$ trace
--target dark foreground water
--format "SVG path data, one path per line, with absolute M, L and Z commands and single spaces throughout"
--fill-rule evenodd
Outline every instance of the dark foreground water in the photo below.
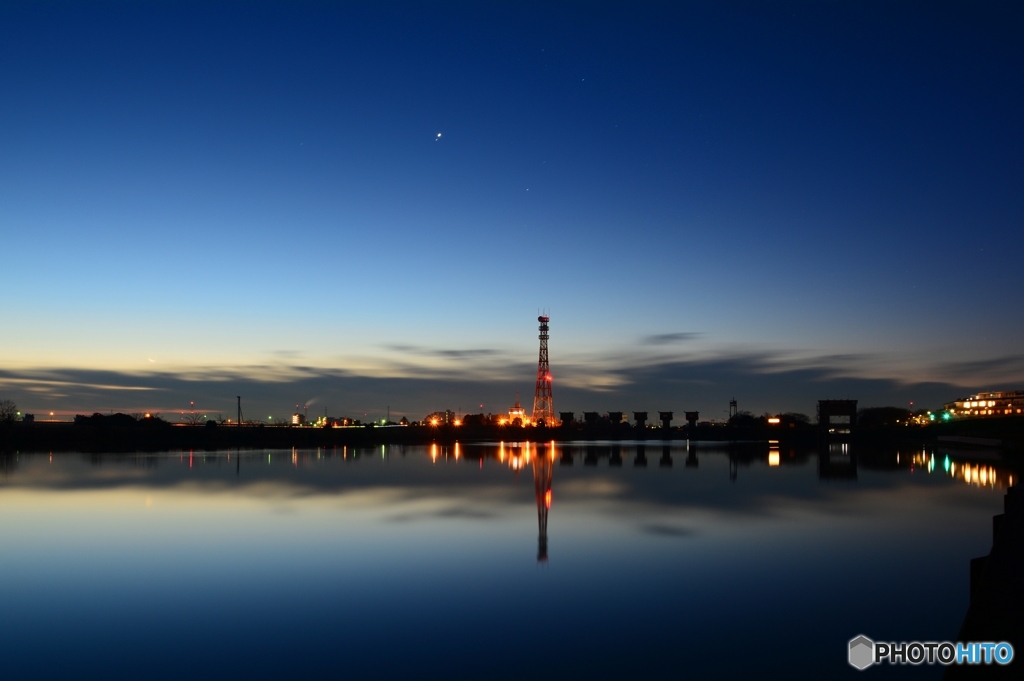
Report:
M 822 456 L 761 444 L 741 448 L 648 444 L 512 445 L 119 455 L 23 455 L 3 457 L 0 478 L 0 672 L 5 679 L 36 678 L 672 678 L 937 678 L 941 667 L 851 669 L 846 662 L 847 640 L 862 633 L 876 640 L 954 640 L 968 603 L 969 558 L 987 553 L 1009 472 L 987 465 L 967 465 L 948 449 L 856 453 L 837 445 Z

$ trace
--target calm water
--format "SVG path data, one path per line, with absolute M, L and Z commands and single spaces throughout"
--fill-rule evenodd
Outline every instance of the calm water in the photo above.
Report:
M 836 447 L 822 456 L 758 444 L 732 454 L 724 447 L 649 444 L 557 446 L 540 444 L 129 455 L 23 455 L 4 457 L 0 469 L 0 633 L 4 678 L 280 678 L 286 676 L 380 678 L 639 678 L 858 677 L 845 658 L 847 641 L 861 632 L 876 640 L 954 639 L 967 606 L 969 559 L 990 549 L 991 523 L 1012 474 L 987 465 L 965 466 L 955 452 L 935 449 L 863 454 Z M 872 677 L 939 678 L 942 668 L 872 668 Z

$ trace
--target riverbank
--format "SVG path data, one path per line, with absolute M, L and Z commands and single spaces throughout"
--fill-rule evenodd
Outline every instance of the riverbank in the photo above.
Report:
M 329 428 L 253 425 L 231 425 L 208 423 L 201 425 L 172 424 L 156 419 L 133 420 L 116 416 L 93 418 L 76 423 L 64 422 L 11 423 L 0 426 L 0 452 L 61 451 L 108 452 L 195 450 L 306 448 L 390 444 L 415 444 L 469 442 L 555 441 L 560 442 L 609 440 L 735 442 L 777 442 L 790 447 L 815 448 L 826 442 L 849 442 L 858 446 L 875 447 L 930 445 L 973 450 L 979 457 L 1024 462 L 1024 419 L 979 419 L 917 427 L 894 427 L 858 430 L 849 435 L 825 438 L 817 427 L 806 423 L 792 428 L 765 427 L 735 428 L 709 424 L 663 428 L 639 428 L 627 423 L 574 424 L 556 427 L 377 425 Z

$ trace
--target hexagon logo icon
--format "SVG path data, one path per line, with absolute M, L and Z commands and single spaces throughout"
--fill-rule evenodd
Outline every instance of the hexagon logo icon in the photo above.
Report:
M 874 650 L 874 642 L 863 635 L 859 636 L 849 641 L 849 664 L 859 670 L 863 670 L 873 664 Z

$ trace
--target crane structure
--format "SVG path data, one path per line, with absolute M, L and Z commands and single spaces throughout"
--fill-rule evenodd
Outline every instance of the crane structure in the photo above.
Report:
M 548 341 L 549 337 L 548 328 L 549 317 L 545 315 L 538 316 L 540 345 L 539 350 L 539 358 L 533 409 L 531 420 L 536 426 L 542 423 L 546 426 L 555 426 L 557 422 L 554 416 L 552 393 L 552 378 L 550 370 L 548 354 Z

